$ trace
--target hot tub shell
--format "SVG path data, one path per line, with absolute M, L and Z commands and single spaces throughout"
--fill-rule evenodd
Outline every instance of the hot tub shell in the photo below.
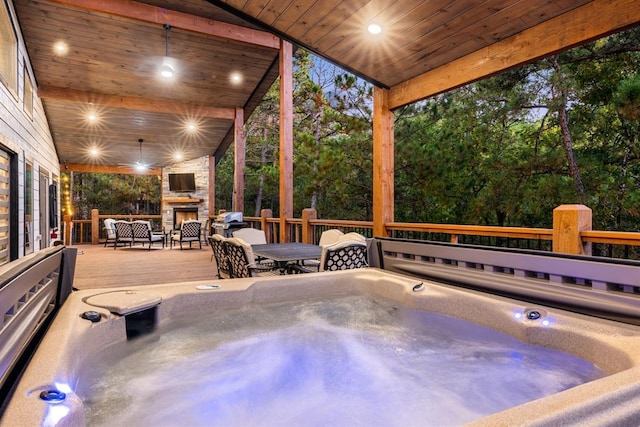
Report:
M 69 410 L 56 425 L 73 426 L 85 425 L 82 401 L 72 390 L 80 370 L 97 354 L 115 343 L 126 340 L 126 315 L 157 304 L 158 325 L 189 314 L 195 315 L 220 309 L 242 307 L 252 303 L 266 303 L 359 294 L 389 299 L 413 308 L 456 317 L 506 333 L 524 342 L 564 351 L 590 361 L 607 373 L 607 377 L 488 416 L 470 424 L 476 426 L 527 425 L 637 425 L 640 419 L 640 327 L 521 301 L 374 268 L 339 272 L 319 273 L 273 278 L 238 279 L 104 290 L 75 291 L 64 304 L 17 386 L 13 397 L 0 421 L 0 426 L 41 425 L 50 415 L 52 406 L 62 405 Z M 64 403 L 48 404 L 39 398 L 41 392 L 55 387 L 59 382 L 72 385 Z M 80 317 L 86 311 L 97 311 L 102 319 L 95 323 Z M 524 316 L 516 317 L 513 313 L 525 313 L 535 310 L 541 314 L 541 319 L 531 320 Z M 553 320 L 543 327 L 543 319 Z

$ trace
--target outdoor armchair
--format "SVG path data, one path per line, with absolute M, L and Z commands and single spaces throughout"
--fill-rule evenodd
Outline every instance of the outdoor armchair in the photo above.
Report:
M 191 248 L 193 242 L 197 242 L 200 249 L 202 248 L 201 237 L 201 229 L 202 225 L 200 221 L 196 220 L 184 220 L 181 225 L 179 232 L 171 237 L 171 248 L 174 242 L 179 242 L 181 251 L 183 247 L 183 243 L 189 243 L 189 248 Z
M 106 239 L 104 244 L 105 248 L 110 241 L 115 245 L 116 238 L 116 234 L 115 225 L 114 227 L 115 220 L 111 218 L 108 218 L 104 219 L 104 228 L 106 236 Z
M 149 251 L 154 242 L 162 242 L 162 249 L 165 245 L 165 239 L 163 234 L 153 234 L 150 221 L 140 220 L 136 220 L 131 223 L 133 236 L 133 243 L 140 243 L 144 246 L 145 242 L 149 244 Z
M 116 220 L 118 221 L 114 221 L 115 233 L 115 240 L 114 249 L 116 249 L 119 244 L 127 245 L 131 248 L 133 241 L 133 232 L 132 227 L 130 222 L 121 220 Z

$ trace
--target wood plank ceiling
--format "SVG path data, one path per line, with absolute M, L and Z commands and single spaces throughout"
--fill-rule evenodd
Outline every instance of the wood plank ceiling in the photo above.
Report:
M 127 164 L 137 159 L 137 138 L 144 138 L 150 148 L 142 152 L 160 167 L 171 162 L 171 153 L 176 147 L 190 152 L 187 158 L 213 154 L 218 158 L 230 142 L 231 119 L 218 117 L 230 108 L 245 107 L 245 118 L 277 74 L 277 47 L 245 43 L 254 36 L 265 41 L 265 31 L 314 51 L 379 86 L 390 89 L 391 108 L 510 67 L 640 23 L 640 0 L 207 0 L 149 0 L 138 2 L 127 0 L 14 0 L 39 87 L 62 162 L 87 163 L 86 148 L 97 142 L 112 154 L 107 162 Z M 178 79 L 171 86 L 156 78 L 156 70 L 165 50 L 162 22 L 174 24 L 169 34 L 169 53 L 179 61 Z M 80 118 L 92 104 L 100 106 L 107 119 L 94 128 L 81 124 Z M 203 33 L 204 29 L 217 26 L 221 22 L 239 26 L 225 29 L 225 34 L 243 35 L 243 41 Z M 200 121 L 202 128 L 198 135 L 185 134 L 182 121 L 188 117 Z M 63 57 L 53 53 L 52 46 L 60 37 L 69 43 L 69 54 Z M 245 75 L 241 86 L 230 85 L 228 75 L 237 70 Z M 365 27 L 372 22 L 382 26 L 381 35 L 368 34 Z M 184 22 L 196 21 L 196 31 Z M 245 33 L 241 28 L 252 29 L 256 33 Z M 186 14 L 178 19 L 174 11 Z M 427 86 L 437 79 L 437 85 Z
M 264 32 L 202 0 L 123 2 L 13 0 L 37 81 L 38 95 L 42 97 L 51 132 L 62 163 L 130 166 L 140 159 L 150 166 L 164 166 L 175 162 L 174 154 L 180 152 L 185 160 L 222 152 L 232 139 L 234 108 L 253 108 L 277 76 L 278 38 Z M 159 76 L 159 68 L 166 53 L 164 22 L 174 24 L 168 33 L 168 54 L 175 60 L 176 76 L 168 81 Z M 69 50 L 62 56 L 53 49 L 60 40 L 67 44 Z M 235 72 L 241 76 L 241 83 L 235 83 L 229 79 Z M 93 123 L 85 119 L 91 111 L 98 116 Z M 90 156 L 90 148 L 99 148 L 99 157 Z M 197 130 L 187 130 L 187 123 L 196 123 Z M 139 137 L 144 140 L 140 157 Z M 209 35 L 217 31 L 226 36 Z M 239 25 L 252 30 L 244 32 Z M 220 23 L 234 24 L 227 27 Z

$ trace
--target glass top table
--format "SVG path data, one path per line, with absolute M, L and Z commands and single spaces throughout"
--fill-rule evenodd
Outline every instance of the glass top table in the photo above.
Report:
M 263 258 L 273 260 L 283 273 L 289 263 L 315 259 L 319 260 L 322 253 L 322 247 L 318 245 L 292 242 L 293 243 L 267 244 L 262 244 L 252 245 L 252 249 L 255 257 Z

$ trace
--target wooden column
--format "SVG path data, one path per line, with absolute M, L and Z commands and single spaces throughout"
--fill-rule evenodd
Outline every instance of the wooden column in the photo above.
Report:
M 208 171 L 208 215 L 209 219 L 214 220 L 216 216 L 215 207 L 215 194 L 216 196 L 215 187 L 215 173 L 216 169 L 215 160 L 215 156 L 209 156 Z
M 562 205 L 554 209 L 553 214 L 553 252 L 584 255 L 591 255 L 591 243 L 583 244 L 580 234 L 581 231 L 592 230 L 592 210 L 584 205 Z
M 280 186 L 279 190 L 280 198 L 280 242 L 290 242 L 290 232 L 286 224 L 287 218 L 293 218 L 293 65 L 292 44 L 281 39 L 281 45 L 279 59 L 280 85 L 280 139 L 279 143 L 280 153 L 279 163 L 280 171 Z
M 238 212 L 244 212 L 244 176 L 245 168 L 246 142 L 243 129 L 244 121 L 244 112 L 242 108 L 235 108 L 234 133 L 234 186 L 233 193 L 232 210 Z
M 373 237 L 386 237 L 388 234 L 384 224 L 394 220 L 394 118 L 388 102 L 389 91 L 385 89 L 374 87 L 373 97 L 374 101 L 373 128 Z

